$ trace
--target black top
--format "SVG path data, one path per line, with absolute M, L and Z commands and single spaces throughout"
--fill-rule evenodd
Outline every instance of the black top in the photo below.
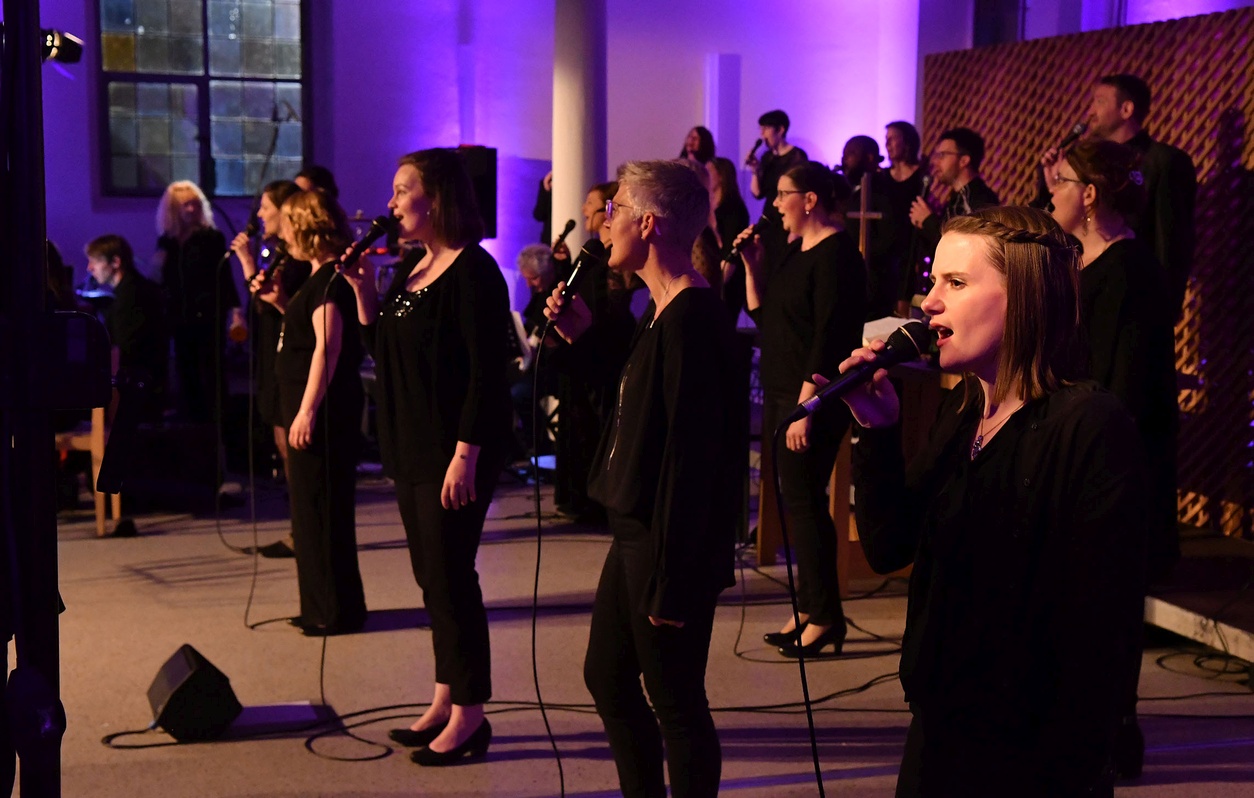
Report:
M 285 315 L 270 303 L 257 299 L 252 303 L 256 313 L 252 342 L 255 349 L 256 400 L 258 413 L 262 420 L 272 426 L 283 426 L 284 421 L 279 399 L 276 366 L 278 344 Z M 311 268 L 309 263 L 286 258 L 271 274 L 272 278 L 277 275 L 285 296 L 294 297 L 310 274 Z M 258 258 L 258 267 L 263 271 L 270 268 L 277 258 L 281 257 L 272 242 L 267 250 L 268 255 Z
M 638 326 L 620 381 L 616 406 L 598 449 L 588 495 L 605 506 L 610 515 L 627 516 L 651 531 L 655 541 L 656 568 L 638 609 L 641 613 L 670 620 L 687 621 L 702 604 L 734 582 L 734 538 L 737 514 L 741 512 L 745 450 L 748 432 L 747 375 L 737 361 L 734 332 L 720 298 L 709 288 L 691 287 L 676 294 L 655 321 L 655 305 L 650 302 Z
M 924 719 L 923 789 L 946 795 L 978 773 L 1004 795 L 1077 795 L 1103 780 L 1124 699 L 1134 684 L 1142 611 L 1145 534 L 1141 504 L 1145 487 L 1136 428 L 1116 398 L 1091 383 L 1081 383 L 1032 402 L 1010 417 L 974 461 L 969 457 L 983 401 L 976 395 L 961 412 L 962 389 L 954 389 L 943 403 L 927 444 L 906 470 L 897 427 L 856 431 L 853 466 L 858 531 L 868 561 L 877 572 L 887 573 L 913 563 L 900 669 L 906 699 L 916 705 Z
M 377 322 L 366 327 L 366 337 L 376 359 L 378 434 L 385 473 L 395 479 L 413 483 L 443 481 L 458 441 L 481 446 L 480 462 L 486 464 L 503 457 L 512 431 L 512 409 L 508 381 L 510 316 L 507 286 L 496 262 L 479 244 L 469 244 L 434 282 L 415 293 L 405 289 L 410 269 L 399 267 L 382 303 Z
M 928 246 L 929 250 L 926 254 L 930 256 L 939 242 L 943 223 L 956 216 L 966 215 L 983 208 L 1001 205 L 997 194 L 978 176 L 960 189 L 949 193 L 945 208 L 940 216 L 933 214 L 924 221 L 920 233 L 922 239 Z
M 1126 145 L 1141 155 L 1140 170 L 1143 176 L 1147 203 L 1141 214 L 1130 221 L 1138 237 L 1152 247 L 1166 274 L 1166 283 L 1176 315 L 1181 307 L 1190 270 L 1196 240 L 1194 213 L 1196 197 L 1196 169 L 1189 155 L 1177 148 L 1151 139 L 1146 131 L 1141 130 Z
M 1169 294 L 1159 263 L 1149 245 L 1138 238 L 1115 241 L 1080 273 L 1081 320 L 1088 343 L 1090 377 L 1120 398 L 1138 426 L 1151 482 L 1145 501 L 1153 508 L 1147 519 L 1154 534 L 1151 547 L 1151 576 L 1160 576 L 1178 556 L 1176 487 L 1177 383 L 1175 365 L 1174 317 L 1177 307 Z
M 227 259 L 223 258 L 227 251 L 225 238 L 222 232 L 212 228 L 203 228 L 193 232 L 183 244 L 168 235 L 158 238 L 158 250 L 164 254 L 162 269 L 162 282 L 166 297 L 167 320 L 172 325 L 216 323 L 225 319 L 225 310 L 241 306 Z M 215 320 L 215 308 L 221 309 L 220 319 Z
M 352 408 L 359 411 L 362 391 L 360 368 L 363 356 L 355 293 L 344 279 L 338 279 L 334 268 L 328 264 L 312 274 L 288 302 L 277 352 L 276 369 L 281 399 L 282 427 L 290 427 L 300 408 L 316 347 L 313 312 L 329 301 L 338 309 L 342 324 L 341 349 L 319 410 L 322 415 L 329 407 L 342 409 L 331 414 L 341 419 L 343 411 Z
M 168 373 L 169 347 L 168 331 L 163 311 L 161 288 L 134 270 L 127 270 L 113 290 L 113 301 L 106 313 L 106 325 L 112 345 L 119 349 L 119 371 L 141 379 L 153 381 L 152 388 L 161 393 Z
M 870 173 L 870 195 L 867 202 L 869 213 L 879 214 L 880 218 L 867 220 L 867 289 L 868 299 L 866 321 L 892 315 L 900 284 L 900 239 L 905 231 L 898 229 L 899 219 L 894 212 L 894 191 L 898 191 L 896 184 L 886 172 L 875 171 Z M 861 178 L 855 182 L 851 180 L 853 192 L 847 206 L 850 212 L 861 212 L 862 203 Z M 848 228 L 854 241 L 860 242 L 861 219 L 850 216 L 848 222 Z M 906 223 L 909 228 L 908 211 Z
M 809 250 L 802 250 L 800 239 L 789 244 L 781 264 L 766 284 L 760 306 L 750 313 L 761 333 L 760 380 L 765 393 L 796 399 L 803 383 L 815 373 L 829 375 L 837 373 L 837 365 L 861 345 L 866 303 L 866 273 L 861 256 L 851 236 L 844 230 L 824 239 Z
M 738 195 L 727 197 L 714 211 L 717 230 L 723 246 L 723 254 L 729 250 L 735 238 L 750 225 L 750 219 L 748 209 L 743 199 Z M 724 302 L 733 314 L 733 319 L 738 316 L 745 303 L 745 278 L 743 265 L 738 264 L 732 275 L 723 283 L 722 292 Z
M 795 146 L 785 154 L 777 155 L 772 151 L 766 152 L 760 160 L 759 179 L 758 187 L 764 202 L 763 214 L 774 221 L 779 221 L 782 217 L 779 211 L 772 205 L 777 193 L 779 179 L 792 168 L 810 160 L 805 150 Z

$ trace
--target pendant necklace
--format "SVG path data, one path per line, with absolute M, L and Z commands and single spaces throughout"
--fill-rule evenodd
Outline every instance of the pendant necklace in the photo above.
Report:
M 982 418 L 977 428 L 977 435 L 974 440 L 971 447 L 970 458 L 973 461 L 983 449 L 984 439 L 986 435 L 991 435 L 1011 417 L 1022 405 L 1021 404 L 985 432 L 983 428 L 985 419 Z

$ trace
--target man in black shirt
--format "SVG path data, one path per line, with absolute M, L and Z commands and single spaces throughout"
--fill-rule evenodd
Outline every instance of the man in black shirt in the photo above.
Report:
M 945 131 L 930 158 L 932 175 L 936 183 L 947 186 L 950 191 L 945 207 L 938 217 L 923 197 L 917 197 L 910 208 L 910 222 L 919 232 L 918 260 L 912 265 L 920 277 L 926 274 L 940 239 L 942 224 L 951 218 L 969 214 L 982 208 L 1000 205 L 999 198 L 982 179 L 980 169 L 985 150 L 984 139 L 971 129 L 960 127 Z
M 840 170 L 854 191 L 847 204 L 849 213 L 860 212 L 864 203 L 862 196 L 861 183 L 864 175 L 870 175 L 869 193 L 865 202 L 867 211 L 880 217 L 866 221 L 867 240 L 863 243 L 860 237 L 861 219 L 850 218 L 847 228 L 863 248 L 863 256 L 867 266 L 867 286 L 868 302 L 866 314 L 868 320 L 892 315 L 901 277 L 900 249 L 897 245 L 898 234 L 891 204 L 891 177 L 879 167 L 883 160 L 877 141 L 870 136 L 860 135 L 851 138 L 844 146 Z
M 1183 301 L 1196 239 L 1194 221 L 1196 193 L 1196 169 L 1189 155 L 1177 148 L 1152 139 L 1143 126 L 1151 105 L 1151 90 L 1141 78 L 1127 73 L 1103 76 L 1094 87 L 1088 130 L 1088 136 L 1124 144 L 1141 155 L 1140 172 L 1143 177 L 1148 204 L 1130 220 L 1136 236 L 1151 245 L 1164 269 L 1173 305 L 1177 313 Z M 1056 180 L 1059 153 L 1052 148 L 1043 155 L 1042 160 L 1046 190 L 1051 190 Z
M 163 412 L 169 353 L 168 333 L 163 311 L 163 300 L 160 288 L 135 269 L 133 251 L 128 242 L 120 236 L 110 234 L 96 238 L 87 245 L 88 270 L 98 284 L 113 288 L 114 299 L 106 314 L 106 325 L 112 345 L 114 372 L 136 389 L 143 420 L 156 420 Z
M 788 238 L 783 228 L 780 212 L 773 206 L 779 178 L 794 166 L 809 160 L 806 151 L 787 142 L 787 133 L 791 123 L 788 116 L 783 110 L 772 110 L 759 117 L 760 136 L 767 149 L 760 161 L 752 154 L 745 164 L 752 168 L 751 192 L 755 198 L 764 200 L 762 215 L 770 222 L 760 234 L 766 251 L 765 264 L 769 274 L 781 257 Z

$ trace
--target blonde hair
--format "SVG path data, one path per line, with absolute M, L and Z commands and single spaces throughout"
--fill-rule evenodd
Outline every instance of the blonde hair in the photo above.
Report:
M 182 241 L 198 229 L 216 229 L 211 203 L 199 186 L 191 181 L 182 180 L 170 183 L 162 194 L 156 216 L 156 229 L 159 236 L 168 236 Z M 199 224 L 187 225 L 182 221 L 180 210 L 181 203 L 177 195 L 182 192 L 190 192 L 198 199 L 201 207 L 201 218 Z
M 281 214 L 290 226 L 294 242 L 303 254 L 313 259 L 323 255 L 327 256 L 338 255 L 351 243 L 351 236 L 346 234 L 338 220 L 335 203 L 322 192 L 316 190 L 300 191 L 290 196 L 281 207 Z
M 1079 377 L 1080 349 L 1079 283 L 1080 255 L 1077 243 L 1065 233 L 1051 215 L 1039 209 L 1023 207 L 993 207 L 950 219 L 944 226 L 942 234 L 959 234 L 982 237 L 990 264 L 1006 278 L 1007 308 L 994 397 L 988 399 L 996 404 L 1004 400 L 1013 386 L 1019 386 L 1026 402 L 1046 395 Z M 966 398 L 971 398 L 970 379 Z

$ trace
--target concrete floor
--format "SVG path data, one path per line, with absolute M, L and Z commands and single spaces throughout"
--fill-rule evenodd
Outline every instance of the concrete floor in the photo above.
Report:
M 290 616 L 297 610 L 294 561 L 256 559 L 232 552 L 219 540 L 213 519 L 170 514 L 140 516 L 138 539 L 97 539 L 86 511 L 61 517 L 61 587 L 68 610 L 62 617 L 63 698 L 70 724 L 63 746 L 63 795 L 122 796 L 553 796 L 559 793 L 558 772 L 535 701 L 530 660 L 531 602 L 536 552 L 529 488 L 502 484 L 480 553 L 479 566 L 490 613 L 494 662 L 493 743 L 486 760 L 450 769 L 421 769 L 387 744 L 387 729 L 406 724 L 430 696 L 433 673 L 430 645 L 393 498 L 384 482 L 363 480 L 358 493 L 360 560 L 371 615 L 365 633 L 326 640 L 306 639 L 282 622 L 246 625 Z M 712 641 L 708 686 L 722 742 L 724 794 L 773 797 L 817 795 L 796 665 L 782 660 L 759 641 L 786 616 L 781 566 L 771 566 L 765 575 L 746 569 L 740 585 L 724 594 Z M 1232 677 L 1211 678 L 1188 656 L 1173 656 L 1156 666 L 1163 649 L 1146 653 L 1142 696 L 1222 695 L 1143 703 L 1144 713 L 1180 713 L 1196 717 L 1144 719 L 1149 748 L 1145 777 L 1117 791 L 1126 796 L 1254 796 L 1254 695 Z M 560 751 L 568 796 L 616 796 L 615 769 L 581 677 L 590 603 L 608 541 L 604 534 L 546 521 L 537 638 L 540 682 Z M 814 662 L 808 669 L 811 693 L 822 700 L 815 713 L 824 781 L 828 795 L 891 796 L 907 720 L 896 678 L 897 645 L 855 632 L 842 659 Z M 335 734 L 310 741 L 304 731 L 257 739 L 121 750 L 101 745 L 102 736 L 151 723 L 146 691 L 158 668 L 182 643 L 189 643 L 228 675 L 248 718 L 279 712 L 280 705 L 325 700 L 336 712 L 353 714 L 355 739 Z M 891 584 L 878 595 L 847 603 L 847 614 L 861 629 L 890 638 L 901 636 L 905 600 L 902 584 Z M 235 546 L 252 545 L 247 507 L 231 510 L 221 521 L 221 534 Z M 260 522 L 258 538 L 266 544 L 285 532 L 285 521 Z M 169 742 L 164 732 L 119 739 L 122 746 Z M 281 490 L 259 491 L 263 513 L 283 506 Z M 790 705 L 768 713 L 746 706 Z M 1243 720 L 1197 717 L 1244 714 Z

